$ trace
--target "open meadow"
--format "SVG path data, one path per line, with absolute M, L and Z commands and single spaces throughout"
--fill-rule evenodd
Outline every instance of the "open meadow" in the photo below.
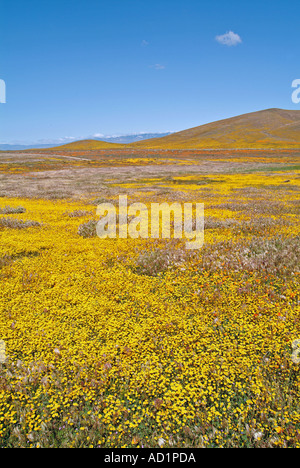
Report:
M 0 447 L 300 447 L 300 340 L 300 301 L 299 289 L 300 267 L 299 221 L 300 213 L 300 150 L 195 150 L 115 149 L 66 151 L 57 149 L 53 151 L 0 152 L 0 338 L 5 344 L 5 357 L 0 364 Z M 118 195 L 127 195 L 129 202 L 181 202 L 205 203 L 205 243 L 201 250 L 187 250 L 182 239 L 98 239 L 95 228 L 97 205 L 106 201 L 117 203 Z

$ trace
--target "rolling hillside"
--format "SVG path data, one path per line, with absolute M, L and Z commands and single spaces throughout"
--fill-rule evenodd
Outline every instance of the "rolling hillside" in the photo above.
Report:
M 190 149 L 197 148 L 208 149 L 227 148 L 300 148 L 300 110 L 268 109 L 218 121 L 171 134 L 162 138 L 158 138 L 134 143 L 130 146 L 137 148 Z

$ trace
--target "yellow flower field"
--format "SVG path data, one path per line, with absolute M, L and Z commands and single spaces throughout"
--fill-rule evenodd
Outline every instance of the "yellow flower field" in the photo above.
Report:
M 162 438 L 166 447 L 300 447 L 299 364 L 291 359 L 294 341 L 300 338 L 299 256 L 300 171 L 294 171 L 292 175 L 263 173 L 178 176 L 170 180 L 158 178 L 159 189 L 166 189 L 156 200 L 203 201 L 205 208 L 205 246 L 199 251 L 187 252 L 181 240 L 99 239 L 96 235 L 84 236 L 78 234 L 79 227 L 96 217 L 96 207 L 91 200 L 49 200 L 40 198 L 0 197 L 0 338 L 5 344 L 6 360 L 0 364 L 0 447 L 158 447 Z M 140 186 L 139 202 L 151 202 L 153 180 Z M 136 182 L 118 183 L 121 194 L 137 186 Z

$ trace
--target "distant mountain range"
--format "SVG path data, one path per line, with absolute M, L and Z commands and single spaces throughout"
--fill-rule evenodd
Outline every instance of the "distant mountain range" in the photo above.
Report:
M 147 133 L 128 135 L 103 138 L 95 138 L 95 140 L 108 142 L 111 143 L 127 144 L 136 142 L 155 138 L 159 138 L 167 136 L 171 134 L 170 132 L 166 133 Z
M 100 138 L 98 137 L 90 137 L 86 140 L 79 140 L 75 143 L 80 143 L 80 141 L 87 141 L 91 139 L 94 141 L 102 141 L 112 143 L 127 144 L 148 139 L 157 138 L 166 136 L 170 134 L 170 132 L 166 133 L 148 133 L 134 134 L 119 136 L 106 137 L 104 136 Z M 66 142 L 55 142 L 55 141 L 50 144 L 33 144 L 29 145 L 15 144 L 0 144 L 0 151 L 15 151 L 33 149 L 44 149 L 62 146 L 66 145 Z

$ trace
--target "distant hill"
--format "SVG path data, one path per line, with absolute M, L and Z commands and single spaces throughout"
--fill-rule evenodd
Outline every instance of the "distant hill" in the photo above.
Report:
M 135 148 L 160 149 L 194 149 L 243 148 L 300 148 L 300 110 L 270 109 L 246 114 L 210 123 L 175 133 L 169 135 L 161 138 L 132 143 L 131 146 Z
M 110 143 L 108 142 L 91 139 L 92 140 L 81 140 L 63 145 L 62 145 L 50 148 L 53 150 L 61 150 L 74 151 L 79 150 L 83 151 L 86 150 L 109 149 L 119 149 L 124 147 L 124 145 L 115 143 Z

